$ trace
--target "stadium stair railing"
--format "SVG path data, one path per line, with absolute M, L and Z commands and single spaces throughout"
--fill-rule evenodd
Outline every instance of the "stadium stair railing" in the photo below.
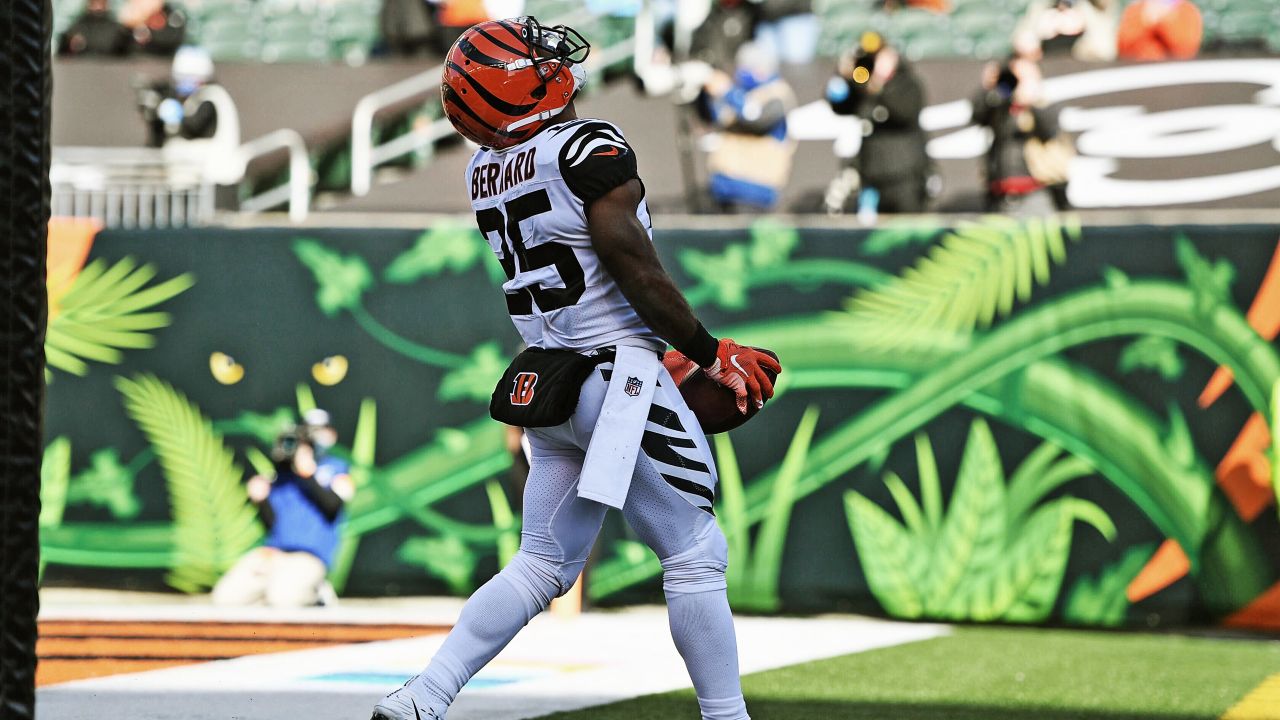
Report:
M 313 175 L 306 144 L 301 134 L 292 129 L 282 128 L 241 145 L 239 150 L 246 166 L 255 159 L 283 150 L 288 152 L 288 177 L 284 184 L 241 201 L 239 209 L 243 212 L 259 212 L 271 209 L 287 202 L 289 218 L 293 222 L 304 222 L 309 214 Z
M 50 173 L 52 214 L 56 216 L 98 219 L 106 227 L 189 227 L 207 224 L 214 219 L 216 185 L 206 177 L 199 163 L 169 157 L 160 148 L 58 147 L 53 149 Z M 246 168 L 253 161 L 283 150 L 288 152 L 288 174 L 283 184 L 240 201 L 241 212 L 262 212 L 286 203 L 291 222 L 304 222 L 309 214 L 313 175 L 305 142 L 297 130 L 279 129 L 239 146 L 237 162 Z
M 210 221 L 214 212 L 214 184 L 201 180 L 199 166 L 167 158 L 162 150 L 147 148 L 57 147 L 53 149 L 50 173 L 52 215 L 59 217 L 91 218 L 100 221 L 106 227 L 184 227 L 204 224 Z

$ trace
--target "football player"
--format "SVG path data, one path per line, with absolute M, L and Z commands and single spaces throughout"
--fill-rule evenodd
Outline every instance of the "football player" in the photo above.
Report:
M 481 23 L 464 32 L 447 55 L 442 86 L 443 107 L 458 132 L 479 146 L 464 178 L 480 228 L 506 271 L 506 305 L 515 325 L 528 347 L 593 355 L 618 348 L 643 348 L 656 359 L 670 344 L 700 365 L 710 378 L 735 392 L 740 412 L 773 396 L 772 384 L 764 369 L 781 370 L 773 357 L 708 334 L 661 265 L 651 241 L 651 224 L 634 153 L 617 126 L 602 120 L 577 118 L 573 100 L 587 80 L 582 63 L 591 48 L 576 31 L 562 26 L 544 27 L 529 17 Z M 376 704 L 373 720 L 441 719 L 465 683 L 555 598 L 567 592 L 581 572 L 609 506 L 579 496 L 579 481 L 594 433 L 603 431 L 602 406 L 611 383 L 626 383 L 625 394 L 637 395 L 645 383 L 637 377 L 613 377 L 614 362 L 596 365 L 581 387 L 570 419 L 556 426 L 527 428 L 532 463 L 525 490 L 521 547 L 509 564 L 470 597 L 451 632 L 426 669 Z M 746 720 L 748 716 L 740 686 L 735 633 L 726 594 L 727 544 L 712 512 L 716 474 L 707 440 L 669 375 L 658 366 L 651 404 L 639 421 L 638 448 L 621 511 L 628 523 L 661 560 L 672 636 L 690 674 L 705 720 Z M 544 392 L 542 385 L 518 382 L 510 402 L 522 393 Z

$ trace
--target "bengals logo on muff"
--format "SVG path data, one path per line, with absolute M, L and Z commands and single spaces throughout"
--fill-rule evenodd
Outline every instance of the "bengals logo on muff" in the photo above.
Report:
M 538 374 L 535 372 L 521 372 L 515 376 L 513 383 L 513 389 L 510 398 L 511 404 L 515 406 L 526 406 L 530 404 L 534 397 L 536 384 L 538 380 Z

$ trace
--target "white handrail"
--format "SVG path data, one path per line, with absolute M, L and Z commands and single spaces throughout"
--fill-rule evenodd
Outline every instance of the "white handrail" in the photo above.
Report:
M 289 152 L 289 173 L 287 183 L 240 202 L 240 210 L 248 212 L 261 212 L 288 200 L 289 216 L 292 222 L 304 222 L 308 216 L 312 175 L 305 139 L 294 129 L 282 128 L 243 144 L 237 149 L 245 167 L 255 159 L 283 149 Z
M 162 149 L 129 147 L 53 147 L 49 177 L 51 186 L 51 207 L 54 215 L 97 218 L 108 227 L 142 228 L 195 226 L 208 222 L 214 214 L 214 185 L 201 176 L 201 165 L 186 159 L 167 156 Z
M 417 96 L 424 95 L 439 87 L 444 66 L 440 65 L 429 70 L 363 96 L 356 104 L 352 120 L 351 181 L 352 193 L 357 196 L 365 196 L 371 188 L 373 169 L 375 165 L 373 158 L 373 125 L 375 113 L 394 104 Z
M 352 119 L 351 170 L 351 192 L 356 196 L 366 196 L 372 187 L 374 167 L 427 146 L 451 134 L 452 130 L 447 120 L 437 120 L 429 128 L 413 130 L 376 148 L 373 143 L 373 126 L 375 115 L 391 105 L 430 93 L 440 86 L 444 66 L 440 65 L 363 96 L 356 104 Z M 634 50 L 634 43 L 629 39 L 601 51 L 604 66 L 628 57 Z M 549 21 L 545 25 L 574 25 L 581 14 Z

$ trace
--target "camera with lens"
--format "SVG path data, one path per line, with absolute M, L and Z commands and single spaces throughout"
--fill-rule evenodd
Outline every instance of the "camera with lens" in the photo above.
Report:
M 308 426 L 289 426 L 276 437 L 270 455 L 271 459 L 275 465 L 277 472 L 292 472 L 293 464 L 298 448 L 303 445 L 315 447 Z
M 1019 84 L 1019 79 L 1010 65 L 1006 64 L 1001 68 L 996 80 L 994 91 L 1001 100 L 1007 102 L 1012 98 Z
M 986 90 L 981 96 L 981 103 L 991 109 L 1006 108 L 1012 105 L 1014 96 L 1020 83 L 1020 79 L 1014 68 L 1012 60 L 989 70 L 995 77 L 988 76 L 984 83 L 989 83 Z
M 852 49 L 844 53 L 839 62 L 841 73 L 847 81 L 851 81 L 851 90 L 859 93 L 870 80 L 875 69 L 878 56 L 884 45 L 884 40 L 879 34 L 873 31 L 867 31 L 862 34 L 857 45 Z

